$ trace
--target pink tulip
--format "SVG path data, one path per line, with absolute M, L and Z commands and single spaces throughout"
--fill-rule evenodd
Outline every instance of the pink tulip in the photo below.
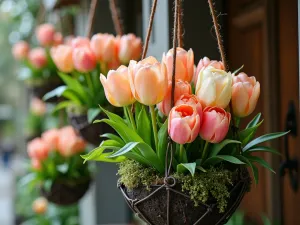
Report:
M 100 79 L 105 91 L 105 94 L 108 101 L 113 105 L 117 107 L 121 107 L 129 105 L 135 102 L 135 98 L 134 98 L 130 88 L 130 84 L 128 78 L 128 68 L 124 66 L 120 66 L 116 71 L 111 69 L 108 73 L 107 78 L 102 74 L 100 75 Z
M 55 129 L 51 129 L 46 131 L 42 134 L 42 140 L 46 143 L 47 143 L 51 150 L 57 150 L 58 146 L 58 144 L 60 136 L 60 132 L 59 130 L 54 128 Z
M 41 99 L 35 98 L 34 97 L 31 101 L 30 105 L 30 109 L 32 113 L 38 116 L 43 116 L 46 112 L 46 106 L 45 101 L 44 103 Z
M 238 117 L 245 117 L 251 114 L 255 109 L 260 93 L 260 84 L 256 79 L 255 77 L 248 77 L 247 74 L 243 73 L 239 73 L 238 75 L 233 77 L 232 96 L 232 100 L 233 114 Z
M 178 47 L 177 49 L 176 66 L 176 73 L 175 75 L 176 79 L 180 79 L 189 82 L 192 80 L 194 72 L 194 54 L 192 48 L 188 51 Z M 170 49 L 166 55 L 164 52 L 162 61 L 166 64 L 168 75 L 168 80 L 172 80 L 173 60 L 173 49 Z
M 40 69 L 44 68 L 47 64 L 47 56 L 45 50 L 46 49 L 40 48 L 33 48 L 29 53 L 29 60 L 32 66 L 36 68 L 36 69 Z
M 196 86 L 198 78 L 198 77 L 201 70 L 209 66 L 211 66 L 217 69 L 221 70 L 225 70 L 224 65 L 221 61 L 211 60 L 207 57 L 205 57 L 199 61 L 196 71 L 194 74 L 193 78 L 193 82 Z
M 41 170 L 42 166 L 41 168 L 41 164 L 40 161 L 34 158 L 32 158 L 31 161 L 31 167 L 35 170 Z
M 177 80 L 176 79 L 175 87 L 175 91 L 174 100 L 175 98 L 174 104 L 182 95 L 187 94 L 192 94 L 192 90 L 191 86 L 187 81 Z M 165 97 L 162 102 L 160 102 L 157 106 L 160 112 L 167 116 L 169 113 L 171 109 L 171 97 L 172 83 L 170 80 L 169 82 L 166 96 Z
M 65 157 L 69 157 L 73 155 L 81 152 L 85 150 L 86 144 L 86 142 L 80 137 L 76 134 L 75 129 L 70 126 L 66 126 L 68 127 L 61 128 L 59 132 L 58 151 L 61 155 Z
M 119 58 L 122 63 L 124 64 L 128 64 L 130 60 L 137 60 L 140 58 L 142 50 L 142 43 L 140 38 L 138 38 L 133 34 L 122 35 L 120 42 Z
M 128 68 L 129 70 L 129 80 L 132 93 L 136 100 L 145 105 L 149 105 L 149 106 L 157 104 L 163 100 L 167 93 L 167 89 L 168 83 L 166 67 L 163 63 L 159 63 L 154 57 L 150 57 L 138 62 L 131 60 Z
M 200 125 L 200 117 L 195 107 L 185 104 L 184 104 L 173 107 L 171 111 L 170 111 L 168 123 L 168 132 L 170 136 L 173 141 L 179 144 L 191 143 L 195 140 L 199 133 Z
M 72 46 L 72 43 L 75 38 L 73 35 L 68 35 L 70 36 L 66 36 L 63 41 L 64 45 Z
M 28 56 L 28 54 L 30 50 L 29 44 L 28 43 L 24 41 L 21 41 L 17 43 L 13 46 L 12 51 L 12 53 L 15 59 L 19 60 L 23 60 L 27 58 Z
M 73 71 L 74 70 L 73 57 L 73 51 L 71 46 L 65 45 L 60 45 L 56 47 L 52 47 L 50 52 L 51 54 L 51 56 L 55 64 L 59 70 L 65 73 L 69 73 Z
M 34 158 L 41 161 L 42 160 L 46 159 L 50 150 L 50 148 L 48 144 L 40 138 L 36 138 L 34 139 L 28 143 L 27 147 L 27 151 L 30 158 Z
M 95 69 L 97 64 L 95 55 L 94 54 L 89 47 L 78 47 L 73 50 L 72 59 L 73 59 L 74 67 L 80 72 L 84 72 L 82 73 L 89 72 Z
M 90 40 L 88 38 L 84 37 L 75 37 L 77 38 L 72 38 L 71 41 L 71 45 L 73 48 L 84 47 L 90 47 Z
M 49 46 L 55 43 L 54 42 L 56 32 L 54 26 L 51 24 L 43 24 L 39 26 L 38 27 L 36 30 L 36 35 L 37 39 L 42 46 Z
M 91 44 L 90 45 L 92 50 L 96 56 L 97 60 L 100 62 L 106 63 L 119 61 L 118 59 L 119 41 L 120 43 L 119 37 L 115 38 L 113 35 L 107 34 L 103 34 L 99 33 L 94 35 L 91 40 Z
M 209 142 L 214 143 L 218 143 L 222 141 L 225 137 L 227 135 L 230 123 L 231 117 L 230 113 L 226 112 L 223 108 L 215 107 L 207 107 L 203 110 L 202 125 L 201 123 L 200 134 L 201 138 Z
M 179 99 L 176 101 L 175 106 L 181 105 L 183 104 L 190 105 L 194 107 L 198 113 L 200 117 L 201 120 L 202 118 L 202 113 L 203 115 L 202 108 L 201 104 L 197 96 L 190 94 L 183 94 L 185 95 L 181 95 Z M 201 123 L 203 121 L 200 121 L 200 125 Z
M 63 37 L 61 33 L 60 32 L 56 32 L 58 33 L 55 33 L 53 43 L 56 47 L 57 46 L 63 44 Z

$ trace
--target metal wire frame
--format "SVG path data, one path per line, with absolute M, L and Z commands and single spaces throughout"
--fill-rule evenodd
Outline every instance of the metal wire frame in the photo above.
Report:
M 150 188 L 158 188 L 143 199 L 132 199 L 127 195 L 126 191 L 126 187 L 122 184 L 118 183 L 118 187 L 123 195 L 129 207 L 143 220 L 150 225 L 156 225 L 151 223 L 147 217 L 142 213 L 138 206 L 142 203 L 146 201 L 151 198 L 161 190 L 165 189 L 167 193 L 167 206 L 166 210 L 167 218 L 166 225 L 170 225 L 170 192 L 173 192 L 186 198 L 190 199 L 192 198 L 188 195 L 173 188 L 177 185 L 175 177 L 170 176 L 167 178 L 165 178 L 165 183 L 162 185 L 154 185 Z M 241 190 L 237 197 L 235 201 L 227 210 L 221 218 L 215 225 L 222 225 L 228 222 L 229 219 L 235 211 L 239 205 L 245 194 L 249 189 L 251 181 L 249 174 L 246 168 L 241 168 L 239 172 L 240 174 L 239 181 L 235 185 L 230 191 L 230 195 L 242 184 Z M 201 206 L 206 208 L 206 212 L 192 225 L 198 225 L 203 219 L 208 217 L 213 210 L 218 210 L 215 203 L 211 204 L 200 203 Z

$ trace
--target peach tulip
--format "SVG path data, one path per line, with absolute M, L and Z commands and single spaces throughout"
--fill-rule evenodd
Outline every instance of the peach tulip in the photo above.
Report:
M 43 24 L 39 26 L 38 26 L 36 30 L 36 36 L 39 43 L 43 46 L 49 46 L 55 43 L 54 42 L 54 41 L 56 33 L 54 26 L 51 24 Z
M 211 60 L 207 57 L 202 58 L 204 59 L 200 59 L 200 60 L 194 74 L 193 81 L 193 82 L 196 86 L 198 78 L 198 77 L 201 70 L 209 66 L 211 66 L 217 69 L 224 70 L 225 70 L 224 64 L 221 61 Z
M 174 104 L 182 95 L 187 94 L 192 94 L 192 90 L 191 86 L 187 81 L 177 80 L 176 79 L 175 87 Z M 162 102 L 160 102 L 157 106 L 160 112 L 167 116 L 169 113 L 171 109 L 171 99 L 172 83 L 170 80 L 169 82 L 166 96 L 165 97 Z
M 29 53 L 29 61 L 33 67 L 37 69 L 41 69 L 47 65 L 47 57 L 45 49 L 37 47 L 39 48 L 37 48 L 32 49 Z
M 72 43 L 75 38 L 73 35 L 68 35 L 70 36 L 66 36 L 63 41 L 64 44 L 70 46 L 72 46 Z
M 26 59 L 30 50 L 29 44 L 28 43 L 24 41 L 21 41 L 17 43 L 13 46 L 12 51 L 12 53 L 15 59 L 19 60 L 23 60 Z
M 60 131 L 59 130 L 54 128 L 55 129 L 51 129 L 46 131 L 42 134 L 42 140 L 46 143 L 47 143 L 51 150 L 57 150 L 58 146 L 59 139 L 60 133 Z
M 51 56 L 55 64 L 59 70 L 65 73 L 69 73 L 73 71 L 74 69 L 73 58 L 72 57 L 73 52 L 72 47 L 67 45 L 59 45 L 59 46 L 51 48 Z
M 226 136 L 228 132 L 229 127 L 231 118 L 231 114 L 227 112 L 222 108 L 216 107 L 206 107 L 203 111 L 202 123 L 201 126 L 199 134 L 200 134 L 201 138 L 209 142 L 214 143 L 218 143 L 222 141 Z
M 176 79 L 180 79 L 186 81 L 191 82 L 194 72 L 194 54 L 192 49 L 191 49 L 187 51 L 179 47 L 177 48 L 176 65 L 176 73 L 175 75 Z M 162 61 L 166 64 L 168 76 L 168 80 L 172 80 L 173 62 L 173 49 L 170 49 L 166 55 L 164 52 Z
M 94 54 L 89 47 L 78 47 L 73 50 L 72 59 L 73 59 L 74 67 L 80 72 L 84 72 L 82 73 L 89 72 L 95 69 L 97 64 L 95 55 Z
M 128 35 L 123 35 L 120 40 L 120 47 L 118 57 L 119 55 L 119 60 L 124 64 L 128 64 L 130 60 L 137 60 L 140 58 L 142 50 L 142 43 L 140 38 L 138 38 L 133 34 L 126 34 Z
M 130 88 L 130 84 L 128 78 L 128 68 L 122 65 L 116 71 L 111 69 L 108 73 L 107 78 L 102 74 L 100 75 L 100 79 L 105 91 L 105 94 L 108 101 L 113 105 L 117 107 L 121 107 L 129 105 L 135 102 L 135 98 L 134 98 Z
M 260 84 L 256 79 L 255 77 L 248 77 L 247 74 L 243 73 L 239 73 L 238 75 L 233 77 L 232 96 L 232 102 L 233 114 L 238 117 L 244 117 L 250 115 L 254 110 L 256 106 L 260 93 Z
M 55 46 L 63 44 L 63 37 L 61 33 L 60 32 L 56 32 L 58 33 L 55 33 L 53 43 Z
M 215 107 L 213 106 L 219 107 L 226 108 L 229 103 L 231 98 L 232 84 L 232 78 L 231 73 L 227 73 L 227 72 L 223 70 L 217 69 L 209 65 L 208 67 L 200 71 L 198 79 L 196 86 L 196 94 L 199 99 L 202 106 L 207 108 L 208 106 Z
M 34 158 L 39 160 L 43 160 L 47 158 L 50 150 L 50 148 L 48 144 L 40 138 L 36 138 L 34 139 L 28 143 L 27 147 L 27 151 L 30 158 Z
M 201 103 L 200 103 L 198 98 L 197 97 L 197 96 L 190 94 L 183 94 L 185 95 L 181 95 L 179 99 L 175 102 L 175 106 L 177 106 L 183 104 L 190 105 L 196 108 L 197 111 L 200 117 L 201 120 L 202 116 L 202 108 Z
M 33 98 L 31 101 L 30 105 L 30 109 L 32 113 L 39 116 L 43 116 L 46 112 L 46 106 L 45 101 L 44 103 L 41 99 L 37 98 Z
M 32 207 L 33 211 L 37 214 L 44 214 L 47 210 L 48 206 L 48 202 L 44 197 L 40 197 L 34 201 Z
M 71 41 L 71 45 L 73 48 L 84 47 L 90 47 L 90 40 L 88 38 L 84 37 L 75 37 L 77 38 L 73 38 L 69 41 Z
M 96 34 L 92 37 L 90 45 L 92 50 L 96 56 L 96 57 L 98 61 L 107 63 L 117 61 L 118 50 L 119 46 L 118 47 L 119 41 L 113 35 L 107 34 L 102 34 L 98 33 L 100 34 Z
M 159 63 L 155 58 L 150 56 L 150 57 L 138 62 L 131 60 L 128 68 L 129 70 L 129 80 L 132 93 L 136 100 L 145 105 L 153 105 L 157 104 L 162 101 L 165 97 L 167 93 L 168 80 L 166 68 L 164 63 Z
M 169 115 L 168 126 L 168 132 L 170 136 L 173 141 L 179 144 L 191 143 L 195 140 L 199 133 L 200 125 L 200 116 L 197 111 L 195 107 L 185 104 L 181 104 L 183 105 L 179 105 L 172 108 Z
M 31 167 L 35 170 L 41 170 L 42 166 L 41 168 L 41 164 L 39 160 L 34 158 L 32 158 L 31 161 Z

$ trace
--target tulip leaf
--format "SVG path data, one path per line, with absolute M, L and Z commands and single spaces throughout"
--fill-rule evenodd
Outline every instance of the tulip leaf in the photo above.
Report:
M 257 152 L 269 152 L 274 154 L 281 155 L 281 153 L 274 149 L 267 146 L 255 146 L 243 152 L 250 152 L 248 153 Z
M 243 69 L 244 65 L 242 65 L 242 66 L 233 72 L 234 75 L 235 73 L 235 75 L 241 71 Z
M 203 166 L 207 167 L 208 166 L 213 166 L 223 161 L 225 161 L 235 164 L 246 164 L 237 158 L 237 157 L 229 155 L 216 155 L 218 156 L 211 157 L 205 160 L 203 164 Z
M 201 171 L 205 173 L 208 172 L 201 166 L 197 166 L 196 168 Z
M 142 108 L 142 104 L 138 102 L 135 102 L 134 105 L 135 119 L 135 121 L 138 121 L 138 117 Z
M 251 162 L 250 161 L 248 158 L 242 155 L 237 155 L 236 157 L 248 165 L 251 169 L 253 176 L 254 179 L 256 184 L 258 184 L 258 170 L 256 166 L 255 168 L 255 165 Z
M 43 187 L 46 192 L 50 192 L 51 188 L 52 188 L 53 180 L 49 179 L 48 179 L 43 183 Z
M 108 147 L 117 147 L 121 148 L 125 145 L 123 141 L 123 143 L 121 143 L 115 140 L 109 139 L 108 140 L 102 141 L 99 147 L 105 147 L 103 146 Z
M 124 141 L 119 137 L 117 135 L 109 133 L 107 133 L 100 136 L 101 137 L 102 137 L 110 139 L 115 141 L 123 145 L 125 145 Z
M 162 163 L 165 163 L 166 153 L 167 149 L 168 135 L 168 118 L 164 123 L 160 129 L 158 133 L 158 146 L 157 153 L 158 157 Z
M 254 136 L 258 128 L 263 122 L 263 120 L 257 124 L 256 125 L 245 129 L 240 132 L 239 133 L 239 137 L 243 145 L 245 145 L 252 139 L 253 139 Z
M 93 123 L 91 122 L 100 114 L 101 110 L 100 108 L 92 108 L 88 109 L 87 115 L 88 121 L 89 123 Z
M 74 102 L 70 101 L 63 101 L 59 103 L 58 103 L 53 110 L 52 113 L 54 113 L 60 110 L 68 107 L 69 106 L 74 105 Z
M 65 98 L 70 100 L 74 102 L 74 104 L 78 104 L 79 105 L 84 104 L 84 100 L 74 91 L 70 89 L 66 89 L 62 95 Z
M 142 106 L 142 108 L 138 116 L 137 125 L 137 131 L 140 136 L 144 141 L 146 143 L 151 146 L 151 138 L 152 134 L 151 123 L 149 118 L 145 109 L 146 108 Z
M 89 152 L 88 154 L 82 155 L 81 156 L 84 160 L 84 164 L 87 161 L 92 160 L 102 154 L 105 149 L 105 147 L 103 146 L 99 146 L 101 147 L 98 147 Z
M 112 158 L 108 157 L 112 154 L 113 154 L 113 152 L 109 152 L 107 153 L 102 153 L 102 154 L 98 156 L 93 159 L 95 161 L 99 161 L 113 163 L 118 163 L 122 162 L 126 160 L 126 157 L 124 156 L 120 156 Z
M 278 138 L 283 136 L 289 133 L 289 131 L 285 132 L 282 132 L 266 134 L 259 137 L 253 140 L 246 145 L 243 149 L 243 151 L 245 151 L 258 144 Z
M 54 97 L 61 97 L 64 92 L 67 88 L 67 86 L 65 85 L 61 85 L 63 86 L 60 86 L 49 92 L 44 95 L 43 98 L 44 101 L 48 100 Z
M 258 113 L 248 124 L 246 127 L 246 129 L 253 127 L 257 125 L 261 117 L 261 113 Z
M 106 110 L 102 107 L 100 105 L 101 110 L 108 116 L 108 118 L 114 122 L 121 123 L 121 124 L 125 124 L 127 127 L 127 124 L 125 123 L 123 118 L 118 115 L 113 113 Z
M 193 163 L 182 163 L 177 165 L 177 172 L 180 173 L 186 173 L 184 172 L 188 171 L 190 172 L 192 176 L 194 176 L 196 167 L 196 163 L 195 162 Z
M 217 144 L 213 144 L 211 149 L 210 152 L 209 157 L 213 157 L 218 155 L 218 154 L 226 145 L 231 144 L 241 144 L 241 142 L 236 140 L 226 139 L 221 142 Z
M 59 172 L 63 174 L 66 174 L 69 168 L 69 164 L 67 163 L 63 163 L 65 164 L 57 165 L 57 167 L 56 167 Z
M 248 155 L 246 156 L 250 161 L 255 162 L 259 164 L 272 172 L 276 174 L 276 173 L 267 162 L 263 159 L 259 157 L 255 156 Z

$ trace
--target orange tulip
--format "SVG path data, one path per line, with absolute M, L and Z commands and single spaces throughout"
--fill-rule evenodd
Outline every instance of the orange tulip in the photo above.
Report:
M 197 97 L 197 96 L 190 94 L 183 94 L 185 95 L 181 95 L 179 99 L 176 101 L 175 106 L 181 105 L 183 104 L 190 105 L 195 108 L 196 108 L 197 111 L 200 117 L 201 120 L 202 116 L 202 107 L 200 102 L 198 98 Z
M 120 44 L 119 57 L 120 61 L 124 64 L 128 64 L 130 60 L 137 60 L 140 58 L 142 50 L 142 43 L 140 38 L 138 38 L 133 34 L 126 34 L 128 35 L 123 35 L 120 40 Z
M 243 73 L 239 73 L 238 75 L 233 77 L 232 96 L 232 100 L 233 114 L 238 117 L 245 117 L 251 114 L 255 109 L 260 93 L 260 82 L 256 81 L 255 77 L 248 77 L 247 74 Z
M 43 46 L 49 46 L 55 43 L 54 42 L 54 41 L 56 33 L 54 26 L 51 24 L 43 24 L 39 26 L 38 26 L 36 30 L 36 36 L 39 43 Z
M 180 79 L 186 81 L 191 82 L 194 72 L 194 54 L 192 48 L 188 51 L 178 47 L 177 49 L 176 66 L 176 73 L 175 75 L 176 79 Z M 166 64 L 168 75 L 168 80 L 172 80 L 173 60 L 173 49 L 170 49 L 166 55 L 164 52 L 162 61 Z
M 23 60 L 26 59 L 30 50 L 29 44 L 28 43 L 24 41 L 21 41 L 17 43 L 13 46 L 12 51 L 12 53 L 15 59 L 19 60 Z
M 131 60 L 128 68 L 129 70 L 129 80 L 132 93 L 136 100 L 145 105 L 153 105 L 157 104 L 163 100 L 166 95 L 168 83 L 167 74 L 166 68 L 164 63 L 160 63 L 153 57 L 150 57 L 138 62 Z
M 175 87 L 175 91 L 174 100 L 175 98 L 174 104 L 182 95 L 187 94 L 192 94 L 192 90 L 191 86 L 188 82 L 180 80 L 176 80 Z M 160 112 L 167 116 L 169 113 L 171 109 L 171 97 L 172 83 L 170 80 L 169 82 L 166 96 L 165 97 L 162 102 L 160 102 L 157 106 Z
M 46 49 L 40 48 L 33 48 L 29 53 L 29 60 L 32 66 L 36 68 L 37 69 L 41 69 L 47 65 L 47 56 L 45 50 Z
M 58 129 L 52 129 L 45 131 L 42 135 L 42 140 L 46 143 L 47 143 L 51 150 L 57 150 L 58 146 L 58 144 L 60 133 Z
M 43 160 L 47 158 L 48 156 L 49 151 L 50 153 L 50 148 L 48 144 L 40 138 L 36 138 L 34 139 L 28 143 L 27 147 L 27 151 L 30 158 L 34 158 L 39 160 Z
M 52 47 L 50 52 L 51 54 L 51 56 L 55 64 L 59 70 L 65 73 L 69 73 L 73 71 L 74 69 L 73 59 L 72 56 L 73 52 L 72 47 L 71 47 L 67 45 L 60 45 L 56 47 Z
M 100 79 L 105 91 L 105 94 L 108 101 L 113 105 L 117 107 L 121 107 L 129 105 L 135 102 L 135 98 L 134 98 L 130 88 L 130 84 L 128 78 L 128 68 L 124 66 L 120 66 L 116 71 L 111 69 L 108 73 L 107 78 L 102 74 L 100 75 Z

